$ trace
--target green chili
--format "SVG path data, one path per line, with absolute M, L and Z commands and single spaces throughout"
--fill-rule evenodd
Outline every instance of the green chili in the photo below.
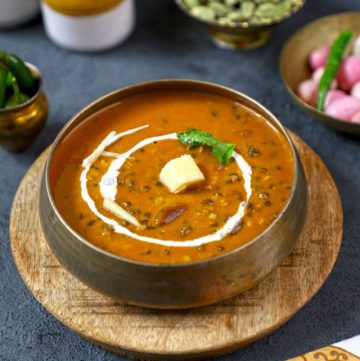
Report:
M 6 109 L 15 107 L 27 101 L 30 97 L 20 91 L 20 88 L 16 78 L 12 75 L 11 84 L 13 90 L 13 94 L 11 96 L 10 95 L 6 101 L 5 106 Z
M 11 88 L 12 87 L 12 83 L 13 75 L 9 70 L 7 73 L 7 76 L 6 81 L 7 87 Z
M 5 107 L 6 109 L 13 108 L 19 105 L 24 103 L 30 99 L 31 98 L 27 95 L 23 93 L 20 93 L 18 97 L 15 96 L 15 94 L 13 94 L 9 97 L 8 98 L 5 104 Z
M 17 56 L 13 54 L 0 49 L 0 61 L 4 63 L 9 69 L 17 80 L 20 86 L 28 89 L 34 87 L 36 82 L 35 78 L 30 70 L 22 60 Z
M 12 79 L 12 83 L 13 93 L 16 104 L 17 105 L 21 104 L 20 103 L 20 88 L 17 80 L 16 77 L 13 76 Z
M 0 108 L 1 110 L 4 106 L 5 102 L 6 90 L 7 86 L 6 82 L 7 72 L 4 70 L 0 68 Z
M 319 111 L 323 111 L 326 98 L 327 94 L 332 82 L 336 76 L 338 70 L 342 60 L 345 51 L 347 46 L 353 35 L 352 31 L 342 31 L 339 35 L 331 47 L 330 51 L 325 68 L 324 72 L 321 78 L 318 89 L 317 108 Z

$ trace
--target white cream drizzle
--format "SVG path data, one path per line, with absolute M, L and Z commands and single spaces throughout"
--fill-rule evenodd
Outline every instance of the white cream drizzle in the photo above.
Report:
M 104 222 L 112 226 L 115 232 L 122 234 L 141 241 L 171 247 L 196 247 L 205 244 L 221 240 L 234 229 L 245 215 L 245 210 L 252 193 L 251 182 L 252 170 L 250 166 L 240 154 L 234 151 L 232 156 L 242 172 L 246 194 L 246 201 L 241 202 L 236 213 L 228 219 L 222 228 L 211 234 L 196 239 L 183 241 L 169 240 L 158 239 L 139 235 L 122 226 L 116 221 L 105 216 L 98 210 L 93 200 L 90 196 L 87 187 L 87 174 L 92 164 L 102 155 L 116 158 L 111 164 L 107 171 L 102 178 L 100 184 L 100 191 L 103 197 L 115 200 L 117 192 L 117 179 L 120 173 L 120 170 L 125 161 L 137 150 L 155 141 L 172 140 L 177 139 L 176 133 L 172 133 L 165 135 L 147 138 L 141 141 L 125 153 L 120 154 L 104 151 L 107 147 L 123 137 L 141 130 L 149 126 L 146 125 L 117 134 L 113 130 L 108 135 L 90 155 L 82 163 L 84 169 L 80 177 L 82 197 L 89 207 L 92 212 Z

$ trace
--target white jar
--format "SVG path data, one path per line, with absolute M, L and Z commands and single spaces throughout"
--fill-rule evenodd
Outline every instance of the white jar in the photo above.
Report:
M 16 26 L 25 23 L 35 17 L 39 12 L 39 0 L 0 0 L 0 27 L 7 27 Z
M 72 50 L 83 51 L 99 51 L 108 49 L 117 45 L 124 41 L 130 34 L 134 27 L 135 19 L 135 13 L 134 0 L 106 0 L 101 1 L 97 0 L 90 1 L 78 0 L 42 0 L 41 6 L 46 33 L 52 41 L 58 45 Z

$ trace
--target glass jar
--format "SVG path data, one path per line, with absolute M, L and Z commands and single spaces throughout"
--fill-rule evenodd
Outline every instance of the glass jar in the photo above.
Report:
M 50 39 L 58 45 L 70 49 L 80 51 L 99 51 L 111 48 L 121 43 L 129 36 L 133 29 L 135 21 L 135 17 L 134 0 L 42 0 L 41 7 L 44 21 L 45 29 Z

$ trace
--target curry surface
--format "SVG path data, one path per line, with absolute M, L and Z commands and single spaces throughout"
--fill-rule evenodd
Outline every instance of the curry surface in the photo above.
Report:
M 68 224 L 82 236 L 98 247 L 123 257 L 147 262 L 170 263 L 186 262 L 209 258 L 234 249 L 248 242 L 263 231 L 281 211 L 289 196 L 294 180 L 294 162 L 290 148 L 285 138 L 261 116 L 228 98 L 205 93 L 193 92 L 168 91 L 147 93 L 130 97 L 97 113 L 73 130 L 57 147 L 50 168 L 50 183 L 56 205 Z M 105 149 L 112 152 L 123 153 L 145 138 L 195 128 L 209 132 L 222 141 L 236 144 L 236 151 L 242 155 L 252 168 L 252 193 L 245 216 L 232 233 L 221 240 L 198 247 L 166 247 L 140 241 L 115 232 L 112 228 L 94 215 L 81 196 L 80 179 L 83 161 L 112 130 L 119 132 L 147 124 L 148 128 L 123 138 Z M 100 212 L 136 233 L 154 238 L 183 241 L 214 233 L 223 226 L 229 216 L 235 214 L 241 201 L 245 200 L 245 190 L 241 172 L 233 160 L 226 166 L 220 166 L 207 147 L 189 149 L 175 140 L 167 140 L 151 144 L 137 151 L 124 163 L 119 175 L 116 202 L 138 219 L 143 226 L 140 231 L 103 209 L 103 201 L 99 188 L 99 182 L 114 158 L 102 156 L 94 163 L 88 174 L 88 189 Z M 159 174 L 166 162 L 183 154 L 191 154 L 205 176 L 205 183 L 178 194 L 172 194 L 159 181 Z M 169 219 L 180 213 L 178 217 L 168 223 Z

